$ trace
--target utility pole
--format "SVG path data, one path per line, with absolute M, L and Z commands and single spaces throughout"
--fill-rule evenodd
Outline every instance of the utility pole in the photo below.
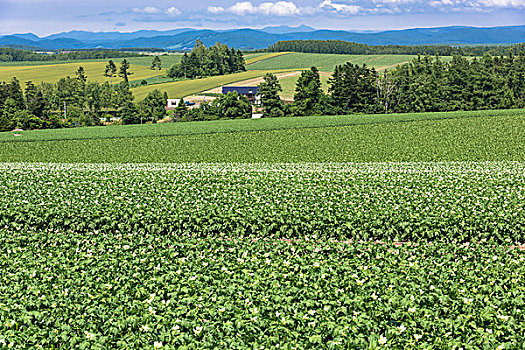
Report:
M 67 112 L 66 103 L 64 100 L 64 119 L 67 119 Z

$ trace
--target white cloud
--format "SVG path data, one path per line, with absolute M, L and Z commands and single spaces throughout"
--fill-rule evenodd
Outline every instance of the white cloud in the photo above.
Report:
M 258 14 L 268 16 L 292 16 L 300 14 L 301 10 L 293 2 L 289 1 L 266 2 L 262 3 L 255 7 L 251 1 L 244 1 L 242 2 L 238 2 L 226 9 L 222 7 L 208 7 L 208 12 L 216 14 L 220 13 L 227 12 L 240 16 Z
M 178 8 L 174 7 L 168 7 L 170 8 L 166 9 L 165 13 L 169 15 L 180 15 L 181 13 L 181 12 Z
M 139 8 L 135 8 L 134 7 L 133 12 L 137 13 L 141 13 L 152 14 L 158 13 L 161 11 L 157 8 L 155 7 L 151 7 L 147 6 L 149 7 Z
M 281 0 L 274 2 L 267 1 L 257 5 L 250 1 L 239 1 L 229 7 L 222 7 L 212 6 L 207 8 L 208 12 L 214 14 L 230 13 L 239 16 L 253 15 L 285 17 L 290 17 L 298 15 L 308 16 L 312 16 L 323 12 L 335 14 L 339 16 L 349 16 L 371 14 L 421 13 L 430 13 L 434 11 L 447 12 L 476 11 L 489 12 L 498 8 L 525 8 L 525 0 L 320 0 L 319 6 L 309 7 L 299 7 L 292 1 Z
M 525 8 L 525 0 L 481 0 L 479 1 L 480 5 L 487 7 L 500 7 L 521 8 Z
M 239 2 L 228 8 L 228 11 L 234 14 L 239 15 L 254 14 L 256 13 L 256 9 L 253 5 L 252 3 L 247 1 L 248 2 Z
M 318 6 L 322 9 L 332 9 L 340 13 L 354 15 L 360 12 L 362 8 L 360 6 L 356 5 L 350 5 L 346 4 L 334 3 L 333 4 L 331 0 L 325 0 Z
M 259 5 L 258 8 L 259 11 L 266 15 L 287 16 L 291 16 L 299 14 L 300 12 L 299 8 L 291 1 L 279 1 L 275 3 L 266 2 Z
M 213 7 L 208 7 L 208 12 L 215 14 L 224 12 L 225 11 L 223 7 L 217 7 L 211 6 Z

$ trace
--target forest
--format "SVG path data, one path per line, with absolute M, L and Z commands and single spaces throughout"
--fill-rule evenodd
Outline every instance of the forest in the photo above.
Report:
M 245 66 L 244 55 L 240 50 L 235 50 L 232 46 L 231 50 L 227 45 L 217 43 L 213 46 L 207 47 L 198 39 L 190 54 L 184 53 L 180 63 L 176 63 L 168 70 L 168 76 L 172 78 L 191 78 L 221 75 L 228 74 L 246 70 Z
M 445 56 L 452 56 L 456 55 L 467 56 L 483 56 L 485 53 L 493 56 L 508 55 L 510 51 L 512 54 L 516 55 L 521 51 L 525 50 L 525 43 L 516 44 L 511 46 L 487 46 L 483 45 L 479 46 L 460 46 L 438 45 L 416 45 L 412 46 L 402 45 L 370 45 L 352 42 L 336 40 L 289 40 L 287 41 L 280 41 L 268 47 L 267 52 L 292 52 L 315 53 L 340 54 L 389 54 Z
M 167 96 L 158 90 L 153 91 L 142 101 L 135 103 L 129 84 L 128 77 L 134 73 L 129 70 L 129 63 L 124 58 L 119 68 L 110 60 L 106 68 L 105 75 L 109 77 L 117 74 L 125 80 L 118 84 L 112 84 L 108 82 L 102 84 L 88 80 L 83 68 L 79 67 L 74 77 L 65 77 L 54 83 L 43 83 L 36 85 L 29 81 L 25 83 L 25 89 L 15 77 L 9 82 L 0 82 L 0 131 L 7 131 L 15 128 L 28 129 L 38 129 L 100 125 L 104 122 L 117 116 L 117 123 L 130 124 L 139 123 L 147 121 L 156 121 L 164 116 Z
M 52 54 L 46 54 L 36 53 L 32 51 L 10 48 L 0 48 L 0 62 L 12 62 L 35 61 L 52 61 L 94 59 L 116 58 L 131 57 L 139 57 L 144 55 L 134 53 L 124 52 L 117 50 L 83 50 L 63 52 L 59 52 Z

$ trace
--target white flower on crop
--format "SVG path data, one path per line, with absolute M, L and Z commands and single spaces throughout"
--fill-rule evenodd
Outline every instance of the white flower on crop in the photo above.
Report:
M 227 268 L 223 266 L 222 268 L 221 266 L 221 271 L 227 271 Z
M 221 308 L 217 311 L 221 312 L 225 312 L 225 307 Z
M 163 343 L 159 341 L 155 341 L 154 344 L 154 349 L 158 349 L 162 347 Z
M 193 330 L 196 335 L 198 335 L 202 332 L 203 328 L 204 327 L 198 326 L 193 329 Z
M 257 314 L 259 312 L 258 308 L 254 308 L 253 310 L 252 308 L 252 314 Z
M 283 261 L 283 265 L 288 266 L 290 265 L 290 262 L 288 260 L 284 260 L 286 261 Z
M 195 276 L 191 276 L 189 279 L 193 281 L 194 279 L 195 281 L 197 277 Z
M 180 331 L 180 326 L 179 325 L 175 325 L 172 329 L 178 332 Z
M 255 317 L 250 317 L 250 320 L 253 322 L 257 322 L 258 318 L 258 316 L 253 316 Z
M 313 265 L 314 267 L 319 268 L 320 266 L 319 262 L 315 262 Z
M 268 257 L 265 261 L 265 262 L 267 265 L 271 265 L 271 259 L 268 259 Z
M 381 335 L 378 341 L 379 344 L 382 345 L 386 344 L 387 342 L 387 338 L 382 335 Z
M 313 316 L 316 312 L 315 310 L 309 310 L 308 313 Z
M 150 305 L 148 309 L 151 315 L 155 314 L 156 312 Z
M 416 341 L 420 340 L 422 337 L 422 335 L 418 334 L 414 334 L 414 337 Z
M 499 257 L 495 255 L 494 257 L 493 255 L 493 261 L 496 261 L 498 258 Z
M 498 350 L 503 350 L 504 349 L 504 345 L 500 345 L 495 349 Z
M 87 331 L 84 332 L 87 339 L 90 340 L 94 340 L 95 337 L 94 334 L 91 333 Z
M 140 330 L 146 332 L 148 332 L 150 329 L 150 327 L 146 325 L 142 325 L 144 326 L 141 326 Z
M 286 324 L 286 320 L 285 317 L 282 317 L 281 319 L 281 323 L 284 324 Z
M 402 325 L 398 327 L 398 329 L 400 332 L 404 332 L 406 329 L 407 328 L 403 325 Z
M 409 313 L 413 313 L 416 312 L 416 308 L 414 307 L 410 308 L 408 310 Z
M 501 315 L 497 315 L 497 318 L 501 320 L 506 321 L 509 319 L 509 316 Z

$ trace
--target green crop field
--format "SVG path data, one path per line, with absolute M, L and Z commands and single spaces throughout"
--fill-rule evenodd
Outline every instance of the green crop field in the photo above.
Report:
M 247 165 L 238 164 L 170 165 L 0 164 L 0 242 L 3 248 L 0 263 L 1 343 L 16 348 L 154 348 L 276 348 L 402 348 L 520 348 L 525 330 L 524 299 L 524 253 L 511 247 L 513 241 L 524 241 L 524 163 L 466 163 Z M 418 245 L 395 245 L 393 239 L 417 239 Z M 371 242 L 382 237 L 387 243 Z
M 392 68 L 402 63 L 408 62 L 417 56 L 410 55 L 349 55 L 327 54 L 297 53 L 291 53 L 264 60 L 250 65 L 247 68 L 251 70 L 272 69 L 308 69 L 315 65 L 320 71 L 332 72 L 336 65 L 341 65 L 348 62 L 360 65 L 364 63 L 368 66 L 374 67 L 379 70 Z
M 132 91 L 137 100 L 141 100 L 146 97 L 148 93 L 156 89 L 160 90 L 168 93 L 169 98 L 179 98 L 206 91 L 217 87 L 236 82 L 263 76 L 268 72 L 273 73 L 285 72 L 289 70 L 250 70 L 245 72 L 195 79 L 143 86 L 132 89 Z
M 82 65 L 89 80 L 99 82 L 109 82 L 109 79 L 103 75 L 107 61 L 96 62 L 90 61 L 84 62 L 70 63 L 51 64 L 35 66 L 0 66 L 0 81 L 10 81 L 14 76 L 21 82 L 32 81 L 33 83 L 48 82 L 56 82 L 62 78 L 69 76 L 74 77 L 77 70 Z M 129 70 L 135 74 L 130 76 L 130 80 L 139 80 L 156 76 L 156 72 L 143 65 L 131 64 Z M 113 77 L 113 82 L 118 83 L 122 79 L 118 77 Z M 165 74 L 166 70 L 164 68 L 159 74 Z
M 522 349 L 525 345 L 525 177 L 525 110 L 258 119 L 84 128 L 0 133 L 0 348 L 27 349 L 271 349 Z
M 344 116 L 299 117 L 225 120 L 197 122 L 134 125 L 118 126 L 105 126 L 74 128 L 31 130 L 20 132 L 0 132 L 0 142 L 51 141 L 69 140 L 127 138 L 170 136 L 243 132 L 253 132 L 279 130 L 294 129 L 319 128 L 368 124 L 399 123 L 416 121 L 486 117 L 525 116 L 525 109 L 512 109 L 510 110 L 496 110 L 418 113 L 404 113 L 383 115 L 379 114 L 366 115 L 360 114 Z
M 270 120 L 253 120 L 210 122 L 205 124 L 193 123 L 196 129 L 192 132 L 192 125 L 159 126 L 129 127 L 109 127 L 107 133 L 101 132 L 102 139 L 82 139 L 73 135 L 69 137 L 65 130 L 55 136 L 51 133 L 31 133 L 27 140 L 45 138 L 53 140 L 28 142 L 10 141 L 5 138 L 20 139 L 8 133 L 2 134 L 3 140 L 0 152 L 0 161 L 49 162 L 119 162 L 131 163 L 166 162 L 362 162 L 401 161 L 525 161 L 525 115 L 521 109 L 515 111 L 500 112 L 420 114 L 398 115 L 389 120 L 389 116 L 340 117 L 332 117 L 324 122 L 324 117 L 277 119 L 274 125 Z M 211 133 L 215 124 L 219 133 Z M 145 137 L 125 137 L 128 135 L 141 135 Z M 99 129 L 93 128 L 91 134 L 97 133 Z

